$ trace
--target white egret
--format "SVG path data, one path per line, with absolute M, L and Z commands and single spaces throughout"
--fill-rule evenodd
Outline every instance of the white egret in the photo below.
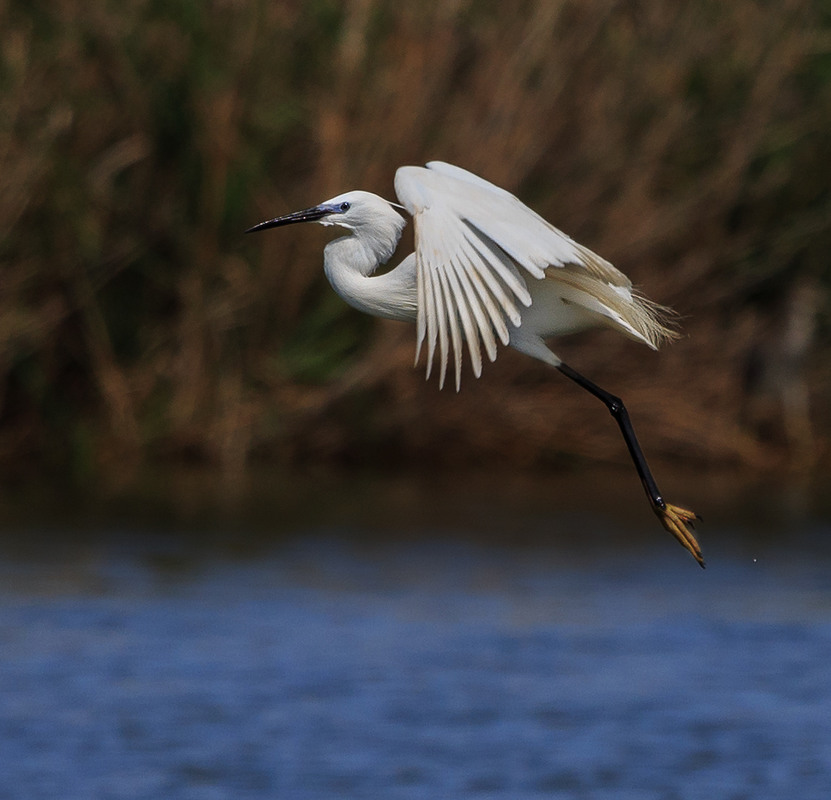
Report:
M 394 191 L 415 224 L 415 251 L 389 272 L 375 273 L 393 255 L 406 222 L 389 201 L 365 191 L 350 191 L 310 208 L 272 219 L 250 228 L 247 233 L 305 221 L 344 227 L 352 233 L 328 243 L 324 251 L 324 272 L 336 292 L 354 308 L 376 316 L 417 323 L 417 358 L 426 341 L 428 379 L 437 353 L 440 387 L 452 356 L 458 391 L 465 345 L 476 378 L 482 371 L 481 346 L 492 362 L 497 356 L 497 341 L 552 366 L 603 402 L 616 420 L 653 509 L 663 525 L 704 567 L 701 551 L 692 530 L 697 514 L 664 501 L 649 469 L 623 402 L 573 370 L 548 348 L 543 339 L 598 326 L 607 326 L 652 348 L 675 335 L 663 322 L 667 310 L 634 293 L 630 280 L 613 265 L 565 235 L 508 192 L 459 167 L 434 160 L 426 168 L 407 166 L 397 169 Z

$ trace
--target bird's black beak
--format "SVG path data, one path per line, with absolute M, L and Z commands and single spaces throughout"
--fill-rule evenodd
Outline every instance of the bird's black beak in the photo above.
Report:
M 332 209 L 324 206 L 318 206 L 295 212 L 257 224 L 244 232 L 250 233 L 294 223 L 319 220 L 326 215 L 332 212 Z

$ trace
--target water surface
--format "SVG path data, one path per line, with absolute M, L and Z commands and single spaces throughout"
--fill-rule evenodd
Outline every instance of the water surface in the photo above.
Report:
M 413 514 L 425 502 L 411 486 L 377 515 L 361 512 L 380 487 L 349 484 L 330 513 L 313 513 L 308 497 L 333 490 L 325 484 L 301 492 L 308 515 L 296 510 L 271 527 L 236 514 L 169 524 L 130 513 L 88 523 L 7 524 L 0 562 L 0 798 L 544 798 L 799 798 L 831 797 L 831 528 L 823 518 L 782 508 L 754 530 L 736 528 L 720 514 L 701 532 L 709 567 L 704 572 L 648 518 L 612 515 L 581 500 L 546 511 L 536 492 L 513 491 L 517 505 L 460 494 L 437 514 Z

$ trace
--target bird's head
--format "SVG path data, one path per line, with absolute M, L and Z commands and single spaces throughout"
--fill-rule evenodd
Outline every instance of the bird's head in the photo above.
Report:
M 326 226 L 337 225 L 353 231 L 378 231 L 391 226 L 397 239 L 405 223 L 404 219 L 394 210 L 393 204 L 377 195 L 363 191 L 351 191 L 335 197 L 316 206 L 269 220 L 254 226 L 245 232 L 249 233 L 299 222 L 314 221 Z

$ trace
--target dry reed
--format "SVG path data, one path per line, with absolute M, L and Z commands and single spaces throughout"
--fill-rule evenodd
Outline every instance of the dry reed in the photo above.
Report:
M 169 3 L 128 0 L 116 6 L 57 0 L 43 9 L 13 1 L 0 4 L 0 456 L 6 466 L 55 467 L 81 473 L 163 459 L 205 459 L 237 472 L 253 459 L 360 462 L 405 458 L 462 465 L 489 455 L 509 464 L 541 465 L 576 457 L 616 461 L 626 457 L 603 411 L 539 366 L 507 354 L 458 397 L 438 391 L 411 368 L 413 332 L 402 326 L 363 320 L 332 297 L 319 269 L 323 235 L 314 229 L 244 241 L 239 232 L 256 221 L 358 187 L 389 195 L 396 166 L 439 158 L 461 164 L 518 193 L 542 214 L 623 269 L 650 298 L 678 309 L 687 338 L 656 355 L 604 332 L 562 341 L 557 351 L 579 369 L 626 398 L 650 452 L 699 464 L 806 465 L 827 457 L 829 372 L 826 361 L 831 137 L 830 21 L 822 3 L 807 0 L 659 3 L 532 1 L 512 5 L 455 0 L 404 5 L 388 1 Z

